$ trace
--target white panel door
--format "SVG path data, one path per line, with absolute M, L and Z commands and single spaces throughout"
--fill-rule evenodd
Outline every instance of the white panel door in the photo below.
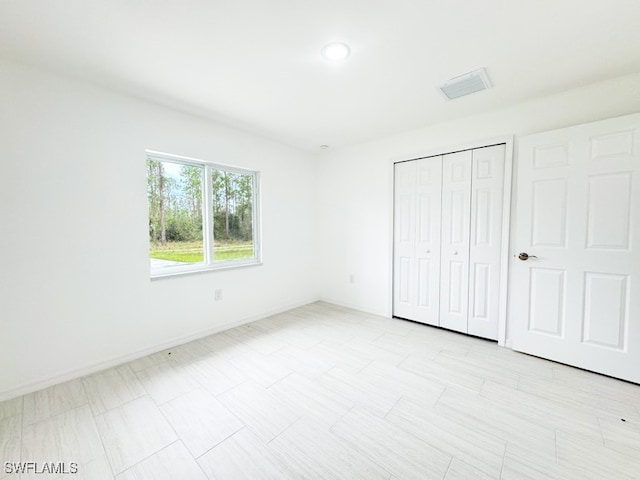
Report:
M 416 176 L 417 166 L 416 162 L 405 162 L 396 164 L 394 170 L 394 275 L 393 284 L 394 292 L 393 296 L 394 300 L 393 306 L 394 315 L 405 318 L 412 318 L 416 312 L 415 271 L 415 256 L 416 234 L 415 218 L 416 200 Z
M 442 220 L 441 247 L 440 318 L 440 326 L 453 330 L 467 333 L 467 327 L 469 284 L 469 241 L 470 219 L 472 150 L 444 155 L 442 167 Z
M 395 164 L 394 260 L 394 315 L 432 325 L 438 325 L 439 306 L 440 228 L 442 157 L 438 156 Z
M 512 248 L 516 255 L 521 252 L 530 255 L 526 260 L 512 259 L 510 281 L 510 313 L 514 349 L 631 381 L 640 383 L 640 236 L 640 114 L 613 119 L 521 138 L 517 170 L 518 182 L 517 191 L 516 230 Z
M 432 325 L 439 325 L 440 267 L 441 190 L 442 178 L 442 156 L 416 160 L 417 165 L 416 248 L 415 254 L 416 262 L 416 274 L 417 310 L 415 320 Z
M 471 193 L 471 222 L 470 233 L 468 333 L 485 338 L 497 340 L 498 336 L 499 303 L 502 227 L 505 153 L 505 144 L 473 150 Z

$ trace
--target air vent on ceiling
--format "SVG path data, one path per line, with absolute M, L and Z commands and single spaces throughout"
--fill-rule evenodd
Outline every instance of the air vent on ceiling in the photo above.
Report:
M 450 100 L 454 99 L 480 91 L 491 88 L 491 84 L 489 80 L 485 69 L 484 68 L 458 76 L 446 82 L 439 87 L 445 96 Z

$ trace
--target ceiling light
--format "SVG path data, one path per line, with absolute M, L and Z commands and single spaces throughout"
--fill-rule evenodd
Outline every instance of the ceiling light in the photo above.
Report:
M 330 43 L 324 46 L 321 51 L 323 57 L 329 60 L 333 61 L 337 61 L 346 59 L 350 54 L 350 49 L 348 45 L 344 43 L 338 42 L 333 42 L 335 43 Z
M 323 150 L 325 150 L 329 149 L 329 146 L 325 144 L 326 145 L 320 145 L 320 147 L 319 148 Z

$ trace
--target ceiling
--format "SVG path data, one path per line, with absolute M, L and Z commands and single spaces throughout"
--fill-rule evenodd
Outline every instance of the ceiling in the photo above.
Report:
M 0 0 L 0 58 L 34 65 L 99 84 L 206 117 L 313 152 L 323 143 L 335 148 L 434 123 L 491 110 L 574 87 L 640 71 L 640 0 L 480 0 L 79 0 Z M 436 88 L 442 81 L 484 66 L 495 88 L 449 102 Z M 348 42 L 353 52 L 347 61 L 331 63 L 320 56 L 320 49 L 330 41 Z

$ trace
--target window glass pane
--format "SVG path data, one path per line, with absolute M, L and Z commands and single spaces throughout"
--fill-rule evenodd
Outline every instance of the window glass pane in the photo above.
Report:
M 152 269 L 181 265 L 204 263 L 202 208 L 202 188 L 203 166 L 189 166 L 171 162 L 147 159 L 147 188 L 149 215 L 150 260 Z
M 254 258 L 253 227 L 253 209 L 254 179 L 253 175 L 233 173 L 220 170 L 213 170 L 211 177 L 213 203 L 214 261 L 223 261 L 250 258 Z

